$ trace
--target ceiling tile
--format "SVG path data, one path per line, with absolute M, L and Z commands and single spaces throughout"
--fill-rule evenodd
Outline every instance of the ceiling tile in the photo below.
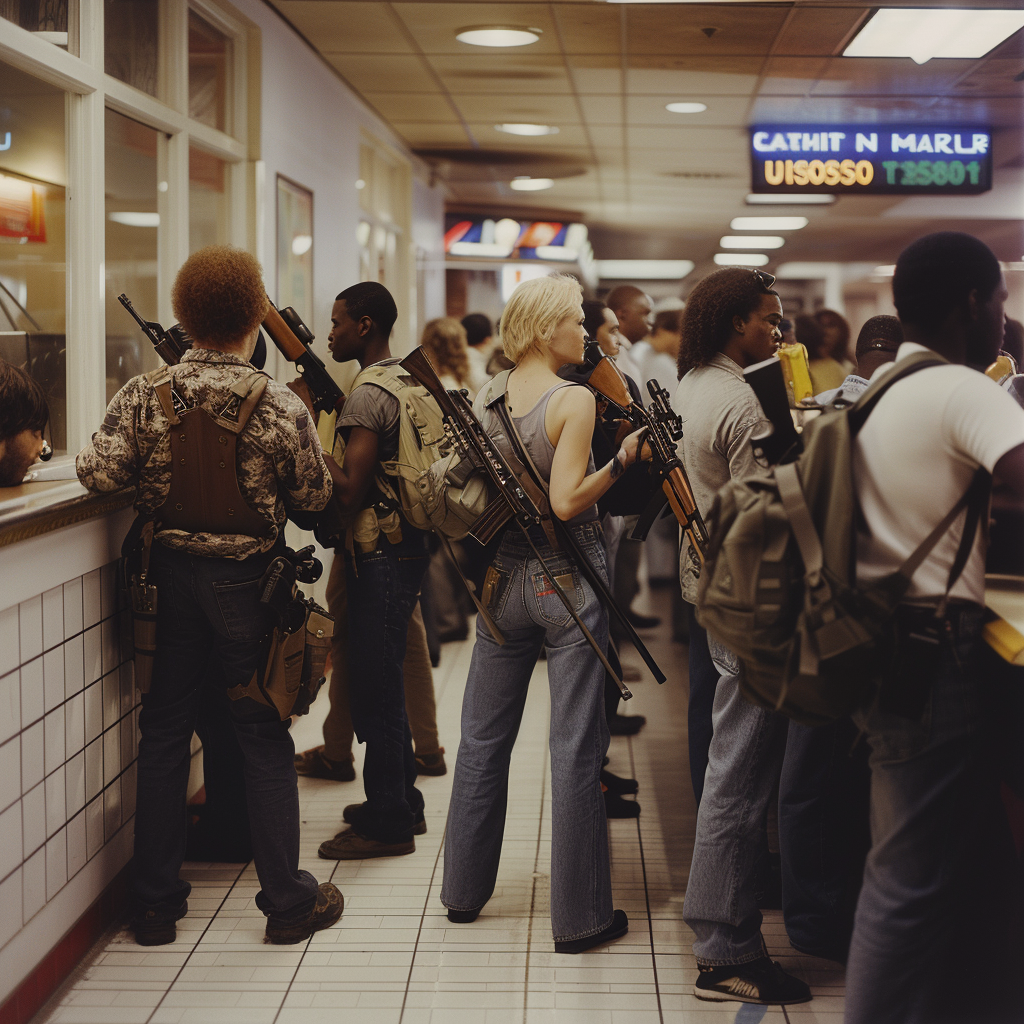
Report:
M 933 97 L 946 91 L 962 76 L 974 67 L 975 61 L 962 59 L 934 59 L 920 66 L 908 59 L 904 60 L 884 58 L 841 57 L 830 60 L 820 80 L 812 89 L 812 94 L 846 96 L 869 95 L 915 95 Z
M 416 55 L 350 54 L 327 54 L 326 58 L 345 78 L 355 88 L 361 92 L 373 91 L 386 85 L 389 92 L 437 93 L 441 91 L 440 87 L 423 63 L 422 58 Z
M 554 7 L 566 52 L 572 54 L 619 54 L 621 47 L 621 8 L 615 4 L 559 5 Z
M 524 94 L 518 95 L 469 93 L 463 94 L 453 94 L 453 99 L 467 121 L 496 123 L 507 122 L 534 122 L 559 125 L 578 123 L 580 115 L 574 97 L 565 95 Z
M 693 55 L 713 58 L 728 55 L 762 55 L 768 52 L 786 17 L 787 9 L 781 6 L 716 6 L 665 4 L 638 4 L 627 8 L 627 53 Z M 716 30 L 710 39 L 703 30 L 709 28 Z
M 556 93 L 567 94 L 572 91 L 562 58 L 557 54 L 508 54 L 499 61 L 486 54 L 434 55 L 429 56 L 431 65 L 452 92 L 482 91 L 489 93 Z
M 308 40 L 323 53 L 408 53 L 414 51 L 385 4 L 352 0 L 341 5 L 331 0 L 277 0 L 274 6 L 303 33 Z
M 455 34 L 466 28 L 482 26 L 533 27 L 543 30 L 538 42 L 523 47 L 490 49 L 496 66 L 508 53 L 527 48 L 531 54 L 560 52 L 557 33 L 547 5 L 540 4 L 492 3 L 439 3 L 398 3 L 393 5 L 393 9 L 406 25 L 423 51 L 427 53 L 467 54 L 480 55 L 483 48 L 458 41 Z
M 767 62 L 759 91 L 759 95 L 775 95 L 802 96 L 810 90 L 824 71 L 828 62 L 827 58 L 774 57 Z
M 581 93 L 605 93 L 618 92 L 622 87 L 622 78 L 621 61 L 617 56 L 605 55 L 587 55 L 583 56 L 569 56 L 568 61 L 577 91 Z
M 411 147 L 427 149 L 440 148 L 471 148 L 471 144 L 461 124 L 428 123 L 420 121 L 411 122 L 391 121 L 392 126 L 405 140 Z
M 624 136 L 621 123 L 609 126 L 602 126 L 588 125 L 588 132 L 594 146 L 599 150 L 620 150 L 624 143 Z
M 592 126 L 604 125 L 617 126 L 623 124 L 623 106 L 622 97 L 616 93 L 611 95 L 584 95 L 579 98 L 586 123 Z
M 677 92 L 680 98 L 686 98 L 684 94 L 691 92 L 704 95 L 749 95 L 755 88 L 763 63 L 760 57 L 703 58 L 640 54 L 630 55 L 627 87 L 630 94 Z
M 389 120 L 418 120 L 448 123 L 458 122 L 459 118 L 443 95 L 399 93 L 374 93 L 366 92 L 364 98 Z
M 680 114 L 667 111 L 666 105 L 680 98 L 677 93 L 659 96 L 630 96 L 626 98 L 626 114 L 628 123 L 640 125 L 662 125 L 686 129 L 693 128 L 735 126 L 744 128 L 747 110 L 750 100 L 746 97 L 722 96 L 702 96 L 708 110 L 698 114 Z
M 979 62 L 977 67 L 964 79 L 959 82 L 956 88 L 956 93 L 965 92 L 983 93 L 988 96 L 1016 96 L 1024 94 L 1024 81 L 1014 81 L 1024 70 L 1024 60 L 1017 58 L 992 58 Z
M 546 136 L 532 137 L 517 136 L 497 131 L 493 120 L 470 123 L 470 129 L 484 148 L 508 149 L 512 150 L 525 149 L 547 153 L 579 148 L 589 153 L 589 143 L 587 131 L 582 125 L 560 125 L 558 134 Z
M 797 7 L 775 42 L 774 54 L 790 56 L 827 56 L 833 54 L 838 46 L 846 41 L 860 20 L 870 11 L 867 7 Z

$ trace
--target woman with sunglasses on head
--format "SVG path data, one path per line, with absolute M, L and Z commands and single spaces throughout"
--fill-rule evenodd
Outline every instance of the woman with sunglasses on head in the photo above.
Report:
M 735 656 L 706 634 L 691 613 L 689 736 L 692 783 L 699 804 L 695 844 L 682 916 L 695 933 L 693 949 L 700 970 L 693 994 L 703 1000 L 779 1004 L 809 1001 L 810 989 L 767 957 L 761 932 L 756 883 L 767 851 L 765 833 L 768 805 L 780 772 L 785 747 L 786 719 L 749 703 L 739 693 L 739 664 Z M 726 268 L 701 280 L 689 295 L 683 316 L 678 385 L 672 404 L 684 419 L 680 453 L 699 508 L 706 516 L 718 489 L 730 480 L 760 473 L 749 440 L 765 424 L 760 404 L 743 375 L 744 368 L 773 356 L 781 339 L 782 306 L 771 275 L 749 269 Z M 695 606 L 700 563 L 685 539 L 679 566 L 683 599 Z
M 605 669 L 554 589 L 567 591 L 580 619 L 603 650 L 608 644 L 608 615 L 584 575 L 565 550 L 554 551 L 541 530 L 533 540 L 554 579 L 550 579 L 519 528 L 508 527 L 485 580 L 482 597 L 506 642 L 500 647 L 480 618 L 463 704 L 461 745 L 458 752 L 446 835 L 444 880 L 440 897 L 452 922 L 472 923 L 493 894 L 499 864 L 506 812 L 510 757 L 523 714 L 529 683 L 542 646 L 546 647 L 551 702 L 550 739 L 552 812 L 551 919 L 556 952 L 579 953 L 627 933 L 627 915 L 613 908 L 606 816 L 599 775 L 610 738 L 603 703 Z M 630 433 L 615 457 L 596 470 L 590 453 L 597 404 L 593 392 L 556 375 L 564 363 L 583 364 L 585 336 L 581 287 L 572 277 L 556 276 L 521 283 L 501 315 L 501 345 L 515 366 L 488 383 L 477 398 L 476 411 L 486 431 L 502 429 L 496 410 L 502 400 L 539 476 L 548 483 L 551 513 L 566 525 L 597 572 L 608 579 L 596 502 L 636 458 L 642 432 Z

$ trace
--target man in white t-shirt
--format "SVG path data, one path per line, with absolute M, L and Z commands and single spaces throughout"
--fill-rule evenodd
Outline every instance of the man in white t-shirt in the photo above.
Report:
M 965 530 L 963 514 L 925 559 L 895 617 L 899 654 L 875 706 L 854 716 L 870 742 L 872 839 L 848 962 L 845 1019 L 848 1024 L 905 1024 L 934 1021 L 958 877 L 963 869 L 968 837 L 976 832 L 984 782 L 980 769 L 984 730 L 978 705 L 982 683 L 974 667 L 983 623 L 986 534 L 979 528 L 961 575 L 949 586 L 952 567 Z M 921 238 L 902 253 L 896 265 L 892 292 L 906 340 L 898 349 L 896 365 L 912 353 L 929 349 L 947 362 L 915 372 L 884 395 L 855 439 L 854 482 L 865 527 L 858 536 L 857 575 L 861 582 L 894 573 L 967 491 L 979 467 L 992 475 L 993 487 L 1017 503 L 1024 502 L 1024 410 L 979 370 L 994 360 L 1002 340 L 1006 289 L 997 259 L 985 245 L 968 235 L 946 232 Z M 992 988 L 977 974 L 979 1001 Z M 963 951 L 970 958 L 973 945 L 968 935 Z

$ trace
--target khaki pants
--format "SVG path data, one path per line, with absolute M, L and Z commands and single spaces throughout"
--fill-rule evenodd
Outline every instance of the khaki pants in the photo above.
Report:
M 326 594 L 328 609 L 336 622 L 331 652 L 332 670 L 329 685 L 330 710 L 323 725 L 324 755 L 329 761 L 352 761 L 354 734 L 349 705 L 347 601 L 344 559 L 343 552 L 337 552 L 330 571 Z M 418 603 L 410 621 L 403 669 L 406 709 L 416 753 L 422 756 L 440 751 L 432 673 L 421 609 Z

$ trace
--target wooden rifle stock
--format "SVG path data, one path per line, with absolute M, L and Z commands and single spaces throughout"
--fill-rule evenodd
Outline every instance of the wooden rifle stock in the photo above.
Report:
M 276 307 L 271 303 L 266 316 L 262 324 L 275 345 L 288 361 L 295 362 L 306 353 L 306 347 L 297 337 L 284 320 Z
M 290 315 L 296 325 L 295 329 L 271 301 L 262 325 L 278 349 L 287 360 L 293 363 L 305 382 L 312 396 L 314 411 L 330 413 L 336 411 L 344 398 L 344 394 L 330 375 L 325 365 L 312 350 L 311 343 L 314 337 L 292 309 L 286 308 L 283 313 Z M 296 329 L 309 336 L 305 341 L 297 334 Z

